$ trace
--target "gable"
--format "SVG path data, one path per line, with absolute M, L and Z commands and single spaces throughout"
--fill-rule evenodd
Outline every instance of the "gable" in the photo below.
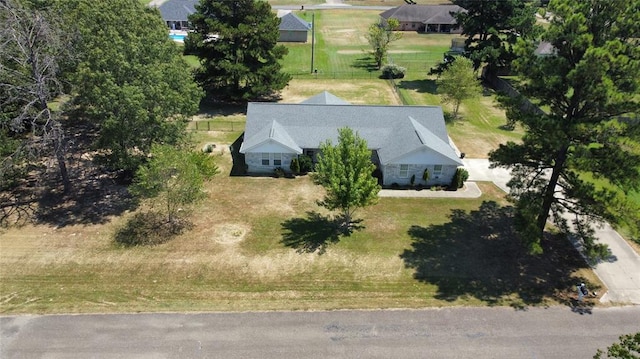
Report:
M 256 131 L 255 133 L 248 137 L 246 130 L 244 140 L 239 151 L 242 153 L 251 152 L 269 152 L 264 149 L 265 146 L 272 146 L 276 145 L 281 149 L 285 150 L 271 152 L 292 152 L 300 154 L 302 150 L 283 127 L 278 122 L 274 120 Z
M 302 31 L 306 32 L 311 28 L 311 24 L 305 21 L 294 14 L 290 12 L 280 17 L 281 21 L 279 27 L 279 31 Z
M 327 91 L 324 91 L 319 94 L 311 97 L 301 102 L 301 103 L 306 104 L 325 104 L 341 105 L 339 104 L 345 105 L 349 105 L 350 103 L 332 94 Z

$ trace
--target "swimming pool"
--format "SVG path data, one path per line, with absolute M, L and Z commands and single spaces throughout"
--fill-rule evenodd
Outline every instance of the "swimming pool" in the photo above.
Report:
M 173 40 L 179 42 L 183 42 L 187 35 L 183 34 L 169 34 L 169 37 Z

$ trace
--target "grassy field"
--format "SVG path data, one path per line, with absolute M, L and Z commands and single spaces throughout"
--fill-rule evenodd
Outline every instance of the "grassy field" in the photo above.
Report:
M 416 199 L 382 198 L 378 204 L 359 213 L 364 229 L 339 240 L 327 224 L 327 213 L 314 203 L 323 193 L 306 178 L 230 177 L 231 161 L 230 151 L 221 144 L 214 152 L 222 173 L 208 185 L 209 198 L 193 212 L 193 229 L 164 244 L 152 247 L 125 248 L 114 243 L 113 235 L 133 213 L 111 218 L 103 224 L 83 224 L 58 227 L 43 225 L 11 229 L 2 235 L 0 259 L 2 285 L 0 313 L 21 313 L 175 311 L 312 310 L 349 308 L 410 308 L 431 306 L 508 305 L 519 307 L 534 305 L 569 304 L 574 282 L 587 281 L 595 290 L 600 284 L 566 241 L 554 241 L 552 255 L 538 258 L 526 255 L 509 230 L 509 210 L 499 190 L 490 184 L 480 184 L 484 196 L 477 199 Z M 222 143 L 227 135 L 212 131 L 196 133 L 198 143 Z M 325 254 L 310 251 L 323 243 L 327 244 Z
M 375 68 L 369 53 L 371 49 L 366 37 L 368 27 L 378 21 L 380 10 L 354 10 L 337 9 L 317 11 L 297 11 L 297 15 L 309 22 L 315 21 L 315 37 L 314 66 L 311 66 L 311 33 L 307 43 L 301 44 L 287 43 L 289 54 L 284 62 L 284 70 L 297 77 L 306 78 L 377 78 L 381 73 Z M 407 79 L 424 78 L 431 67 L 441 61 L 444 53 L 449 49 L 452 37 L 457 39 L 458 35 L 442 34 L 425 34 L 413 32 L 403 32 L 403 38 L 390 45 L 388 61 L 407 68 Z M 318 69 L 317 75 L 310 73 L 314 69 Z
M 504 194 L 491 184 L 480 183 L 484 195 L 477 199 L 416 199 L 382 198 L 379 203 L 358 213 L 365 228 L 348 237 L 338 238 L 329 224 L 328 214 L 315 204 L 323 192 L 306 177 L 291 179 L 230 176 L 232 161 L 229 146 L 237 140 L 244 129 L 244 107 L 204 107 L 195 120 L 199 130 L 192 133 L 197 148 L 212 143 L 221 172 L 207 187 L 208 198 L 192 212 L 193 229 L 166 243 L 152 247 L 123 247 L 114 243 L 113 236 L 138 209 L 132 207 L 119 215 L 64 225 L 42 224 L 10 229 L 0 235 L 0 313 L 23 313 L 177 311 L 310 310 L 353 308 L 411 308 L 431 306 L 510 305 L 519 308 L 530 305 L 572 304 L 573 284 L 583 280 L 596 290 L 602 285 L 566 240 L 550 240 L 543 245 L 550 255 L 535 258 L 524 253 L 510 226 L 511 211 L 504 199 Z M 357 66 L 363 54 L 362 32 L 378 12 L 318 10 L 316 20 L 323 24 L 323 49 L 318 68 L 343 68 L 368 74 L 372 70 Z M 504 114 L 495 107 L 491 93 L 463 105 L 463 120 L 448 125 L 457 146 L 471 157 L 484 157 L 488 150 L 509 139 L 517 139 L 520 132 L 503 131 Z M 296 102 L 326 90 L 355 104 L 401 104 L 400 98 L 387 81 L 375 77 L 354 79 L 321 77 L 315 78 L 295 78 L 282 93 L 283 102 Z M 413 54 L 437 53 L 449 45 L 450 36 L 435 37 L 411 34 L 393 47 L 394 61 L 414 62 Z M 398 83 L 402 95 L 416 104 L 440 104 L 432 79 L 427 79 L 419 65 Z M 285 62 L 285 68 L 305 67 L 292 50 Z M 152 208 L 154 201 L 142 203 L 142 209 Z M 311 249 L 327 249 L 322 255 Z M 305 51 L 305 44 L 295 51 Z

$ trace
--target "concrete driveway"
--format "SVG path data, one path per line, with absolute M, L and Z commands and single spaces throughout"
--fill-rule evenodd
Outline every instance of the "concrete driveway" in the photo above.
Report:
M 510 179 L 510 172 L 503 168 L 499 168 L 489 169 L 490 163 L 488 159 L 468 159 L 466 158 L 462 160 L 464 167 L 469 173 L 469 181 L 481 181 L 492 182 L 504 191 L 508 193 L 509 189 L 507 183 Z

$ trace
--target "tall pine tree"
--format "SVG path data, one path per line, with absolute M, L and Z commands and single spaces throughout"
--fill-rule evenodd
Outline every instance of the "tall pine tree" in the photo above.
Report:
M 510 107 L 513 117 L 525 127 L 526 133 L 521 143 L 509 142 L 491 153 L 490 158 L 494 165 L 512 168 L 511 193 L 516 200 L 517 226 L 533 251 L 539 251 L 547 220 L 551 217 L 562 229 L 570 230 L 563 214 L 570 213 L 577 231 L 589 256 L 603 255 L 605 248 L 595 243 L 589 224 L 601 219 L 616 223 L 625 222 L 632 228 L 638 228 L 640 220 L 640 208 L 629 200 L 628 192 L 640 190 L 640 124 L 637 117 L 640 106 L 640 0 L 552 0 L 548 8 L 555 15 L 542 38 L 555 48 L 556 56 L 538 57 L 534 55 L 534 44 L 521 41 L 515 67 L 523 82 L 521 88 L 522 94 L 548 110 L 544 114 L 528 112 L 517 106 Z
M 244 100 L 259 99 L 272 96 L 287 85 L 292 76 L 281 71 L 282 66 L 279 62 L 287 53 L 286 47 L 277 44 L 280 21 L 267 2 L 258 0 L 205 0 L 195 7 L 197 11 L 189 19 L 196 32 L 190 33 L 185 42 L 186 49 L 200 58 L 201 65 L 196 72 L 196 79 L 210 96 L 234 100 Z

